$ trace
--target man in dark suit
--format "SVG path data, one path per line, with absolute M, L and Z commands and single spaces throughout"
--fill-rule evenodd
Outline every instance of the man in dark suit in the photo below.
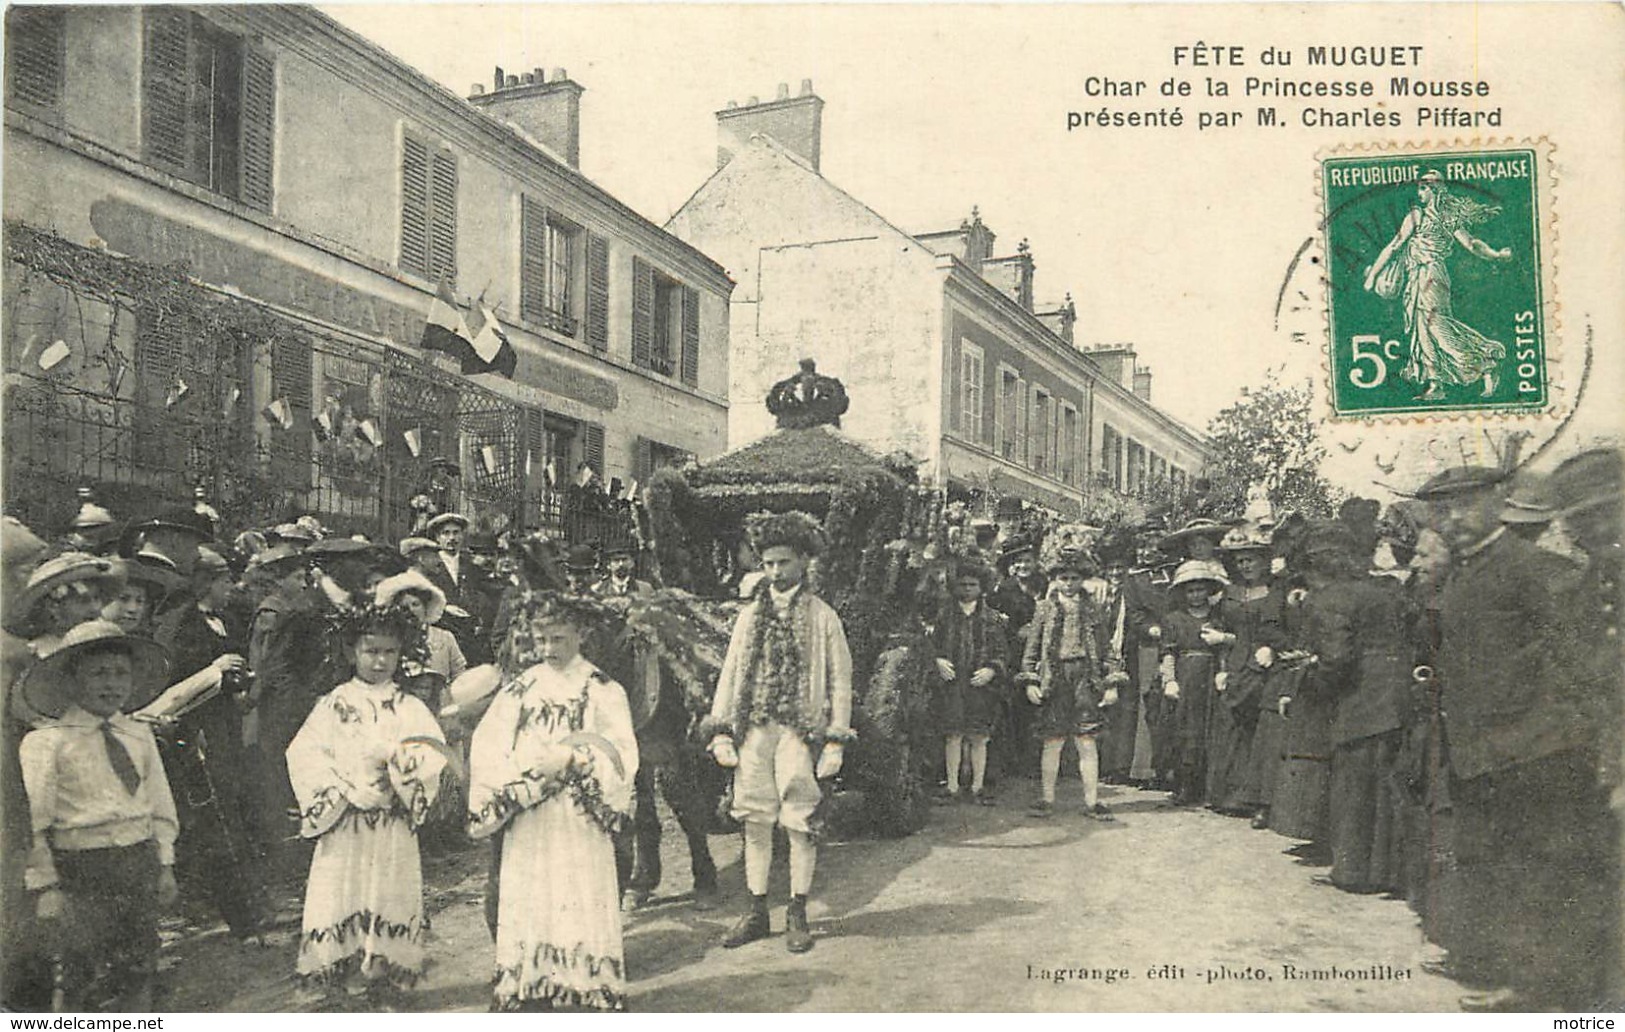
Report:
M 459 512 L 444 512 L 430 519 L 423 530 L 426 536 L 436 542 L 437 552 L 424 556 L 419 565 L 424 573 L 445 595 L 448 609 L 441 622 L 454 636 L 471 666 L 490 662 L 492 658 L 485 629 L 490 622 L 492 601 L 488 596 L 490 587 L 489 577 L 464 546 L 469 520 Z
M 1024 652 L 1028 631 L 1038 603 L 1047 593 L 1047 580 L 1038 567 L 1035 549 L 1030 540 L 1019 534 L 1008 537 L 1002 546 L 998 564 L 1001 575 L 999 584 L 987 598 L 987 607 L 1006 616 L 1009 636 L 1008 655 L 1019 658 Z M 1003 711 L 991 744 L 995 769 L 1002 778 L 1036 774 L 1038 768 L 1039 744 L 1031 729 L 1036 709 L 1015 696 L 1015 687 L 1005 689 Z
M 1455 974 L 1497 986 L 1461 1000 L 1466 1010 L 1523 1010 L 1591 1005 L 1594 1001 L 1575 999 L 1574 959 L 1603 945 L 1575 943 L 1567 928 L 1573 901 L 1564 896 L 1580 863 L 1572 844 L 1589 842 L 1594 832 L 1581 826 L 1595 806 L 1594 728 L 1585 720 L 1562 654 L 1568 618 L 1561 600 L 1578 583 L 1577 569 L 1566 560 L 1508 532 L 1499 519 L 1505 503 L 1506 473 L 1498 468 L 1468 466 L 1449 470 L 1429 480 L 1415 496 L 1431 504 L 1435 526 L 1449 547 L 1453 563 L 1439 605 L 1440 641 L 1434 666 L 1440 679 L 1454 818 L 1454 849 L 1463 898 L 1447 941 Z

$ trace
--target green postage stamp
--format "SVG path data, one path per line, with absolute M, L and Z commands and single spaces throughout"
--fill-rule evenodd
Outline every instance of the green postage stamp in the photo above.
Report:
M 1548 225 L 1550 217 L 1545 149 L 1529 145 L 1481 148 L 1362 151 L 1323 157 L 1320 169 L 1328 297 L 1330 398 L 1337 417 L 1547 412 L 1553 401 Z

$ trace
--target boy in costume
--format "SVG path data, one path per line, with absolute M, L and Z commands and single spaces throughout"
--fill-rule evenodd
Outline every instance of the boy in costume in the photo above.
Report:
M 763 518 L 757 529 L 756 546 L 766 575 L 737 620 L 723 665 L 711 713 L 701 730 L 718 765 L 735 769 L 734 818 L 744 823 L 746 880 L 752 899 L 751 909 L 722 943 L 726 948 L 738 947 L 770 935 L 767 892 L 775 823 L 786 830 L 790 844 L 791 898 L 787 912 L 786 947 L 793 953 L 812 949 L 806 909 L 816 863 L 817 810 L 822 798 L 819 780 L 834 777 L 841 769 L 844 746 L 856 738 L 851 728 L 851 658 L 841 621 L 831 606 L 811 593 L 805 584 L 808 562 L 822 550 L 822 531 L 806 514 L 790 513 Z

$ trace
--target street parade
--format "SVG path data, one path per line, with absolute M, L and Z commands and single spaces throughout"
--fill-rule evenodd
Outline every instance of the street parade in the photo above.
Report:
M 244 1014 L 397 1028 L 515 1013 L 869 1014 L 1172 1026 L 1184 1015 L 1244 1015 L 1251 1032 L 1337 1014 L 1548 1014 L 1554 1029 L 1604 1028 L 1625 1000 L 1625 654 L 1618 639 L 1625 456 L 1621 21 L 1610 5 L 1402 3 L 1122 3 L 10 4 L 5 8 L 0 297 L 0 998 L 12 1028 L 147 1030 Z
M 815 948 L 807 913 L 826 836 L 907 836 L 957 806 L 1018 811 L 1027 821 L 1156 822 L 1159 812 L 1115 815 L 1101 788 L 1134 785 L 1288 839 L 1328 890 L 1409 900 L 1447 975 L 1479 990 L 1463 1006 L 1565 1005 L 1613 991 L 1619 872 L 1609 793 L 1618 785 L 1617 594 L 1622 461 L 1608 449 L 1578 453 L 1542 479 L 1475 464 L 1444 469 L 1388 508 L 1351 497 L 1328 519 L 1276 511 L 1261 488 L 1234 514 L 1210 509 L 1202 488 L 1139 523 L 1097 526 L 1012 511 L 1003 525 L 913 483 L 905 461 L 866 454 L 834 429 L 846 405 L 837 381 L 804 370 L 772 398 L 782 428 L 738 457 L 661 475 L 645 502 L 623 506 L 625 537 L 603 546 L 534 536 L 471 549 L 470 517 L 425 506 L 399 543 L 373 542 L 305 515 L 262 529 L 225 528 L 207 502 L 123 520 L 88 497 L 61 528 L 6 522 L 8 1003 L 23 1008 L 146 1010 L 160 1004 L 158 919 L 178 896 L 246 942 L 273 932 L 276 891 L 303 894 L 296 962 L 305 1007 L 406 1008 L 426 958 L 423 853 L 486 852 L 493 1009 L 622 1010 L 637 1000 L 622 954 L 622 924 L 661 888 L 657 784 L 689 841 L 693 907 L 738 911 L 723 948 L 777 936 L 792 955 Z M 722 899 L 707 835 L 743 834 L 744 896 Z M 777 828 L 788 846 L 788 896 L 769 895 Z M 1536 543 L 1556 523 L 1574 549 L 1563 556 Z

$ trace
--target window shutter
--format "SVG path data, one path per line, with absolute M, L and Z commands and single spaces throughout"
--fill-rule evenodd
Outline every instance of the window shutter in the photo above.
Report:
M 247 206 L 269 213 L 272 209 L 273 193 L 276 82 L 275 65 L 269 54 L 251 44 L 244 44 L 243 52 L 241 119 L 241 138 L 239 199 Z
M 586 341 L 589 347 L 598 351 L 606 351 L 608 346 L 609 282 L 609 248 L 607 239 L 595 234 L 587 234 L 586 257 Z
M 60 106 L 65 62 L 65 11 L 60 8 L 38 8 L 12 7 L 6 13 L 6 63 L 8 100 L 54 111 Z
M 185 175 L 189 166 L 188 122 L 190 69 L 191 17 L 188 12 L 171 8 L 155 7 L 144 10 L 144 38 L 142 88 L 142 128 L 144 152 L 147 161 L 160 169 L 179 175 Z
M 653 471 L 653 445 L 649 439 L 640 436 L 635 439 L 632 477 L 641 484 L 647 483 Z
M 1012 461 L 1025 465 L 1028 458 L 1027 429 L 1028 403 L 1029 387 L 1024 378 L 1018 377 L 1016 382 L 1014 428 L 1015 444 L 1010 457 Z
M 545 414 L 541 407 L 526 407 L 524 411 L 525 427 L 525 453 L 520 458 L 518 469 L 524 473 L 524 491 L 526 496 L 534 498 L 544 492 L 546 485 L 545 468 L 547 461 Z
M 521 291 L 520 301 L 521 315 L 528 320 L 543 322 L 546 316 L 547 250 L 547 212 L 544 206 L 528 195 L 521 197 L 520 255 Z
M 690 386 L 697 386 L 699 377 L 699 311 L 700 297 L 697 289 L 685 286 L 682 291 L 682 332 L 680 378 L 683 383 Z
M 402 197 L 400 265 L 402 269 L 426 277 L 430 277 L 429 246 L 429 153 L 425 141 L 410 133 L 403 135 L 402 164 Z
M 651 368 L 653 364 L 653 352 L 652 348 L 654 293 L 653 269 L 641 259 L 633 258 L 633 301 L 632 358 L 634 365 L 644 368 Z
M 604 427 L 596 423 L 583 423 L 583 459 L 600 477 L 604 477 L 604 450 L 605 446 Z
M 289 464 L 292 475 L 302 484 L 307 483 L 311 450 L 310 429 L 313 393 L 313 354 L 308 342 L 299 337 L 278 337 L 274 342 L 272 366 L 272 401 L 286 399 L 294 412 L 294 426 L 285 432 L 278 427 L 274 432 L 279 443 L 274 452 L 277 458 Z M 291 468 L 302 465 L 305 469 Z
M 457 158 L 450 150 L 440 149 L 434 155 L 431 184 L 431 278 L 455 282 L 457 270 L 457 222 L 458 180 Z
M 994 378 L 993 421 L 991 440 L 995 455 L 1002 457 L 1004 453 L 1005 429 L 1005 375 L 1001 369 Z

